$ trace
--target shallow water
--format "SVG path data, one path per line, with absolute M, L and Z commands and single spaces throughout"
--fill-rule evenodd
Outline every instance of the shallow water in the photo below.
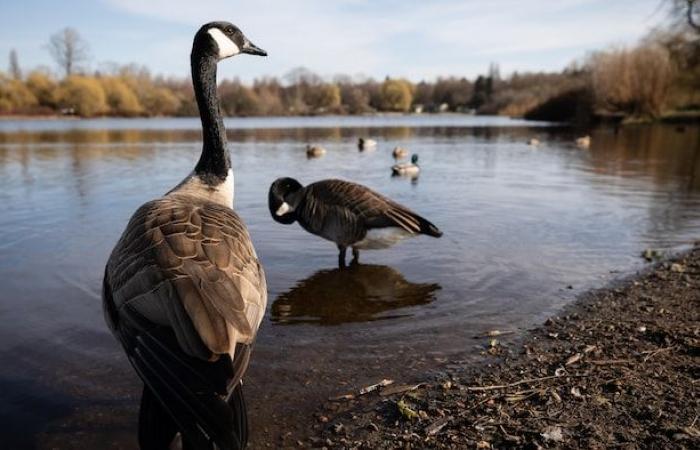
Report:
M 497 118 L 450 115 L 397 117 L 232 119 L 227 122 L 236 178 L 235 208 L 246 222 L 268 276 L 269 311 L 261 329 L 246 384 L 254 445 L 275 444 L 286 429 L 303 429 L 321 400 L 382 378 L 411 379 L 449 359 L 470 359 L 479 353 L 474 336 L 490 329 L 519 331 L 531 327 L 572 300 L 576 294 L 641 267 L 640 253 L 644 248 L 677 249 L 700 237 L 700 129 L 650 126 L 594 131 L 589 151 L 574 147 L 574 132 L 566 128 Z M 197 119 L 112 120 L 83 121 L 0 121 L 0 228 L 0 368 L 0 432 L 9 449 L 37 443 L 40 448 L 133 448 L 140 384 L 103 323 L 99 296 L 102 271 L 108 254 L 133 211 L 144 201 L 161 195 L 186 175 L 198 158 L 199 135 Z M 390 250 L 361 253 L 362 266 L 343 272 L 336 270 L 336 247 L 303 231 L 298 225 L 284 226 L 271 220 L 266 203 L 268 186 L 278 176 L 294 176 L 304 184 L 333 176 L 363 183 L 408 206 L 438 225 L 445 234 L 440 240 L 425 237 L 409 240 Z M 397 144 L 419 154 L 422 172 L 417 180 L 390 177 L 391 149 Z M 303 147 L 308 142 L 321 144 L 329 150 L 323 158 L 307 160 Z M 359 153 L 354 142 L 361 135 L 379 140 L 377 151 Z M 534 136 L 544 143 L 535 149 L 525 143 Z

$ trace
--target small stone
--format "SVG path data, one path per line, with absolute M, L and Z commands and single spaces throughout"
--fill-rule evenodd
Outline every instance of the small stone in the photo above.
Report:
M 681 273 L 685 272 L 685 266 L 681 265 L 683 264 L 676 263 L 672 263 L 670 267 L 671 272 Z

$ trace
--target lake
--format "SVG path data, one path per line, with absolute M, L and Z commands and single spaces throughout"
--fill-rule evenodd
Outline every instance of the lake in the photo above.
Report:
M 226 121 L 235 174 L 235 208 L 246 223 L 268 276 L 269 302 L 245 383 L 254 448 L 282 444 L 286 431 L 305 432 L 316 408 L 330 396 L 351 392 L 381 379 L 414 380 L 450 361 L 480 362 L 484 341 L 473 337 L 494 329 L 511 332 L 511 340 L 556 312 L 587 289 L 603 285 L 645 267 L 640 254 L 647 247 L 671 252 L 687 247 L 700 237 L 700 128 L 656 125 L 593 130 L 590 149 L 578 149 L 573 142 L 580 134 L 567 127 L 495 117 L 437 116 L 404 116 L 230 119 Z M 141 385 L 102 319 L 100 292 L 104 263 L 131 214 L 139 205 L 166 192 L 192 170 L 201 149 L 199 119 L 0 120 L 0 225 L 4 235 L 0 243 L 0 431 L 6 448 L 136 448 L 136 422 Z M 440 240 L 421 236 L 387 250 L 360 253 L 361 266 L 339 272 L 335 245 L 304 232 L 298 225 L 284 226 L 273 221 L 266 206 L 269 183 L 281 176 L 293 176 L 304 184 L 334 176 L 362 183 L 411 208 L 436 224 L 445 234 Z M 420 155 L 421 173 L 417 179 L 391 177 L 392 149 L 398 144 Z M 329 150 L 323 158 L 306 159 L 305 143 L 317 143 Z M 371 137 L 380 143 L 374 152 L 357 152 L 357 137 Z M 526 144 L 533 136 L 542 142 L 537 148 Z

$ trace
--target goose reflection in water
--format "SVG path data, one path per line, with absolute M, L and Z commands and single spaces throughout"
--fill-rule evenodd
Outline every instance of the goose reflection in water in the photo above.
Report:
M 414 283 L 407 281 L 401 273 L 389 266 L 356 264 L 346 269 L 330 269 L 318 271 L 310 277 L 297 283 L 292 289 L 278 296 L 272 307 L 272 322 L 285 324 L 308 323 L 317 323 L 323 325 L 336 325 L 344 323 L 370 321 L 401 317 L 409 314 L 387 314 L 387 312 L 407 307 L 427 304 L 435 300 L 437 291 L 441 289 L 440 285 L 432 283 Z

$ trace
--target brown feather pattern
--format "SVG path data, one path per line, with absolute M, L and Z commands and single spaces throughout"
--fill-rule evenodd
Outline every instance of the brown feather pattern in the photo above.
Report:
M 302 190 L 300 199 L 295 211 L 299 222 L 308 231 L 326 238 L 344 246 L 348 246 L 363 239 L 370 228 L 399 227 L 414 235 L 420 233 L 421 229 L 417 214 L 405 207 L 362 185 L 342 180 L 330 179 L 310 184 Z
M 127 305 L 152 322 L 172 328 L 183 350 L 193 356 L 212 358 L 219 354 L 229 353 L 232 357 L 236 343 L 248 344 L 252 342 L 265 310 L 267 294 L 264 272 L 258 260 L 245 226 L 235 212 L 227 207 L 192 196 L 171 194 L 159 199 L 146 203 L 136 211 L 112 253 L 107 265 L 106 280 L 110 287 L 115 309 L 118 313 Z M 211 353 L 203 356 L 197 349 L 196 340 L 200 340 Z M 198 336 L 191 336 L 192 324 Z M 187 316 L 179 313 L 183 306 Z

